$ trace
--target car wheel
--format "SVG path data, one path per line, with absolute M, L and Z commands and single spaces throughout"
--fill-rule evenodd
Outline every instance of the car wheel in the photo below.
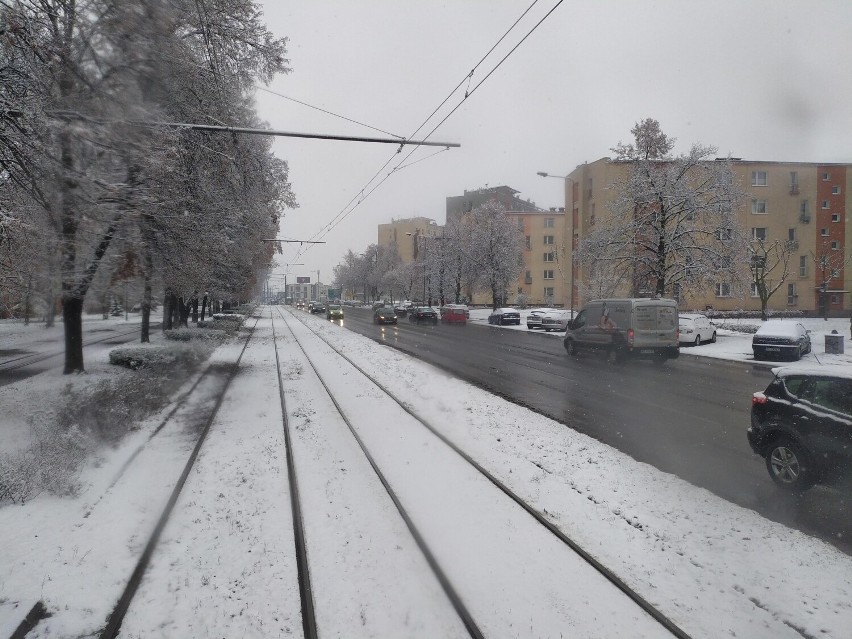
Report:
M 700 346 L 701 344 L 700 335 L 696 336 L 693 346 Z
M 797 443 L 787 438 L 779 438 L 768 447 L 765 458 L 767 468 L 772 479 L 778 486 L 791 491 L 801 491 L 806 490 L 814 484 L 813 470 L 809 465 L 809 459 L 805 450 Z
M 577 356 L 578 352 L 575 340 L 567 340 L 563 343 L 568 354 L 572 356 Z
M 716 343 L 717 339 L 717 335 L 715 331 L 714 331 L 711 337 L 710 342 L 712 343 Z

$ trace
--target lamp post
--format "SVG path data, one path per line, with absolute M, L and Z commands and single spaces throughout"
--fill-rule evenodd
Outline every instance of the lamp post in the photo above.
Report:
M 570 269 L 570 289 L 569 293 L 571 317 L 573 320 L 574 314 L 574 302 L 575 298 L 574 291 L 574 279 L 575 275 L 574 258 L 574 248 L 573 207 L 569 211 L 567 194 L 565 200 L 565 212 L 566 216 L 570 214 L 568 227 L 569 233 L 569 238 L 571 250 Z M 538 171 L 537 175 L 544 178 L 552 178 L 561 179 L 565 181 L 572 179 L 568 176 L 563 176 L 550 174 L 542 171 Z

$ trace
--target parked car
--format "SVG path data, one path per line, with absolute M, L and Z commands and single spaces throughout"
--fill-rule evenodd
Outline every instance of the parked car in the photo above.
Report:
M 716 328 L 712 321 L 706 316 L 702 314 L 683 313 L 685 314 L 679 314 L 679 342 L 682 344 L 688 344 L 697 346 L 704 342 L 710 342 L 715 343 L 717 337 Z
M 766 321 L 753 336 L 752 341 L 753 356 L 755 360 L 767 359 L 777 361 L 787 358 L 797 361 L 802 355 L 812 352 L 810 333 L 799 321 L 778 319 Z
M 764 391 L 754 393 L 752 399 L 751 424 L 747 431 L 747 438 L 753 451 L 764 458 L 769 475 L 775 483 L 785 489 L 797 491 L 809 488 L 814 484 L 826 482 L 852 469 L 852 372 L 838 367 L 812 369 L 787 367 L 773 369 L 774 379 Z
M 410 322 L 419 324 L 424 322 L 428 323 L 437 324 L 438 320 L 438 313 L 432 308 L 427 306 L 413 307 L 408 313 L 408 317 Z
M 326 310 L 326 319 L 333 320 L 340 320 L 344 319 L 344 315 L 343 306 L 336 304 L 329 304 Z
M 441 322 L 448 323 L 454 323 L 465 324 L 469 316 L 469 310 L 467 306 L 458 304 L 448 304 L 440 308 L 440 316 Z
M 326 312 L 326 308 L 324 304 L 320 302 L 313 302 L 310 308 L 310 312 L 313 314 L 321 314 Z
M 571 319 L 571 311 L 559 310 L 553 310 L 543 315 L 541 319 L 541 326 L 543 330 L 547 332 L 552 331 L 567 331 L 567 326 Z
M 373 322 L 377 324 L 397 324 L 397 316 L 393 308 L 382 306 L 374 309 Z
M 660 361 L 679 357 L 677 302 L 673 299 L 653 298 L 596 299 L 588 303 L 569 324 L 563 344 L 569 354 L 576 355 L 581 348 L 603 351 L 611 362 L 615 363 L 627 357 L 649 357 Z
M 408 313 L 409 307 L 405 306 L 401 304 L 397 304 L 399 305 L 394 306 L 394 311 L 398 317 L 405 317 Z
M 520 313 L 516 309 L 508 308 L 498 308 L 489 315 L 488 320 L 488 324 L 500 325 L 513 324 L 520 325 Z
M 542 325 L 541 321 L 543 316 L 547 313 L 558 310 L 554 308 L 537 308 L 529 311 L 526 318 L 526 325 L 529 330 L 541 329 Z

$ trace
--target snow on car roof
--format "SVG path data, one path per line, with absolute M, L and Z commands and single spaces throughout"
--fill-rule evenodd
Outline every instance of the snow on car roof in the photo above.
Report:
M 756 335 L 765 336 L 788 337 L 798 337 L 799 332 L 797 327 L 801 325 L 797 322 L 780 320 L 768 320 L 757 331 Z
M 784 377 L 792 375 L 799 375 L 829 377 L 839 377 L 848 379 L 852 379 L 852 368 L 845 366 L 831 365 L 829 366 L 794 366 L 776 367 L 771 369 L 772 373 L 777 377 Z

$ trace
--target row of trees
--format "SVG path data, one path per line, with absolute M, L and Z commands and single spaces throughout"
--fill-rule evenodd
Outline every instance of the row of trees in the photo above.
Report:
M 439 237 L 417 234 L 410 235 L 415 258 L 412 262 L 404 263 L 396 246 L 370 245 L 364 253 L 359 255 L 350 250 L 334 271 L 334 286 L 342 288 L 345 295 L 367 299 L 421 298 L 424 303 L 458 303 L 478 292 L 489 292 L 495 308 L 505 303 L 509 287 L 515 282 L 523 266 L 523 233 L 505 213 L 504 207 L 496 202 L 490 202 L 459 218 L 448 221 Z
M 142 290 L 143 342 L 148 340 L 149 314 L 154 289 L 164 291 L 166 329 L 174 316 L 185 323 L 193 299 L 204 298 L 202 290 L 221 300 L 251 296 L 257 272 L 270 264 L 273 248 L 260 240 L 276 235 L 283 208 L 295 206 L 286 163 L 273 156 L 268 138 L 215 134 L 163 123 L 198 123 L 244 127 L 260 126 L 252 100 L 254 82 L 269 82 L 275 74 L 287 72 L 286 39 L 275 39 L 262 23 L 260 10 L 252 0 L 86 0 L 5 0 L 0 3 L 0 284 L 5 302 L 29 307 L 40 297 L 50 318 L 60 300 L 65 332 L 65 373 L 83 371 L 82 312 L 85 298 L 94 285 L 104 288 L 132 280 Z

